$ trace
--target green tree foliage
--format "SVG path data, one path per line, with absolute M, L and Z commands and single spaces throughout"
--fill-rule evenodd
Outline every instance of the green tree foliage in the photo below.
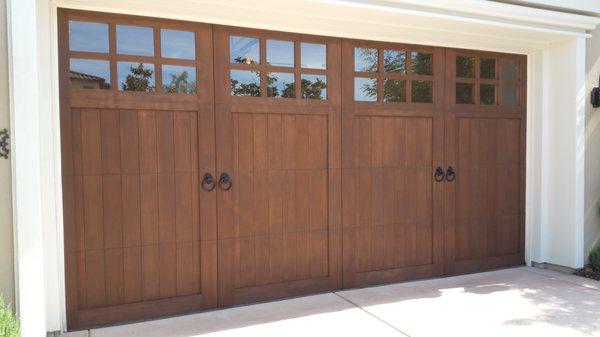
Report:
M 153 92 L 156 88 L 150 84 L 150 79 L 152 78 L 154 71 L 150 69 L 144 67 L 143 63 L 139 63 L 139 65 L 135 67 L 130 67 L 130 73 L 127 75 L 124 83 L 122 83 L 122 90 L 127 91 L 138 91 Z
M 327 87 L 326 83 L 320 79 L 316 79 L 316 81 L 311 81 L 307 79 L 301 79 L 302 98 L 317 99 L 325 99 L 323 92 Z
M 236 79 L 231 78 L 231 94 L 234 96 L 253 96 L 257 97 L 260 96 L 260 86 L 257 82 L 247 83 L 243 83 Z M 256 77 L 260 77 L 258 71 L 252 71 Z
M 186 93 L 191 94 L 196 93 L 196 81 L 189 81 L 189 74 L 186 70 L 177 75 L 171 73 L 171 80 L 169 84 L 164 87 L 164 91 L 168 93 Z
M 592 249 L 589 256 L 589 261 L 591 266 L 595 271 L 600 272 L 600 245 Z
M 432 55 L 425 53 L 414 53 L 413 51 L 412 58 L 412 69 L 413 73 L 421 75 L 433 75 L 432 68 Z
M 294 82 L 284 84 L 284 89 L 280 91 L 276 84 L 279 78 L 272 74 L 267 75 L 267 87 L 268 97 L 276 97 L 291 98 L 295 98 L 295 87 Z
M 0 294 L 0 337 L 19 337 L 20 335 L 19 321 L 13 314 L 12 310 L 9 306 L 5 304 L 3 299 Z

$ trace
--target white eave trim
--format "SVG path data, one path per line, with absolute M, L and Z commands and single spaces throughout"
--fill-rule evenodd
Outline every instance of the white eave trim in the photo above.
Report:
M 414 6 L 416 8 L 427 8 L 432 11 L 440 11 L 447 14 L 451 12 L 457 15 L 464 15 L 478 16 L 492 20 L 505 20 L 527 24 L 533 23 L 575 30 L 593 30 L 600 22 L 600 17 L 591 16 L 564 12 L 505 3 L 491 1 L 471 0 L 430 0 L 426 1 L 414 0 L 390 0 L 386 1 L 376 1 L 382 3 L 390 3 Z

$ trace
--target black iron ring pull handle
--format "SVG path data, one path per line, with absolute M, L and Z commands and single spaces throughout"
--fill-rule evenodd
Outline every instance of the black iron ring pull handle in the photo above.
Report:
M 221 189 L 225 191 L 229 190 L 232 186 L 232 182 L 230 176 L 225 172 L 224 172 L 220 175 L 218 184 Z
M 202 180 L 201 185 L 202 188 L 207 192 L 213 191 L 216 186 L 215 183 L 213 176 L 209 173 L 205 173 Z
M 455 180 L 456 176 L 456 174 L 452 166 L 450 166 L 447 168 L 446 175 L 446 180 L 449 182 L 451 182 Z
M 444 171 L 441 167 L 437 167 L 435 171 L 435 173 L 434 178 L 436 182 L 440 182 L 444 180 Z

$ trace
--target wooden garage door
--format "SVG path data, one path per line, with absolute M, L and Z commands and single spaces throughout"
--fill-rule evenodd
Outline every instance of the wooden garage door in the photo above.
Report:
M 341 39 L 87 12 L 59 10 L 59 34 L 62 166 L 68 329 L 86 327 L 329 290 L 442 275 L 450 275 L 524 263 L 524 204 L 526 59 L 522 56 L 422 46 Z
M 67 305 L 69 329 L 190 311 L 215 306 L 217 302 L 215 193 L 207 193 L 197 187 L 202 173 L 214 171 L 214 118 L 213 114 L 211 30 L 209 26 L 115 15 L 107 16 L 69 11 L 60 13 L 61 87 L 61 122 Z
M 525 153 L 526 109 L 526 57 L 522 56 L 461 50 L 446 50 L 446 90 L 445 149 L 446 165 L 452 166 L 456 173 L 454 181 L 446 184 L 445 238 L 446 248 L 447 274 L 470 272 L 521 264 L 524 262 Z
M 433 172 L 437 166 L 443 166 L 443 128 L 444 50 L 440 48 L 377 43 L 361 41 L 343 41 L 343 136 L 342 153 L 344 286 L 348 287 L 440 275 L 443 271 L 443 182 L 436 182 Z
M 339 40 L 232 28 L 215 28 L 216 81 L 217 149 L 217 167 L 219 172 L 229 174 L 232 182 L 230 190 L 218 189 L 219 247 L 219 304 L 227 305 L 340 288 L 341 280 L 340 125 L 339 61 L 340 49 Z

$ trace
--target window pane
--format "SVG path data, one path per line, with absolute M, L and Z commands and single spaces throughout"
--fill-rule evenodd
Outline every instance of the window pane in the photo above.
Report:
M 497 78 L 496 71 L 496 59 L 490 58 L 483 58 L 481 59 L 480 60 L 480 78 L 487 79 L 495 79 Z
M 492 84 L 480 84 L 480 104 L 487 105 L 495 105 L 497 101 L 497 86 Z
M 196 93 L 196 67 L 168 65 L 162 65 L 162 79 L 163 91 L 167 93 L 183 93 L 192 94 Z
M 384 72 L 402 73 L 406 73 L 405 72 L 406 53 L 402 51 L 388 50 L 384 50 Z
M 268 40 L 266 41 L 267 59 L 267 63 L 274 66 L 294 67 L 294 42 L 288 41 Z
M 258 38 L 252 38 L 236 36 L 230 36 L 230 63 L 260 64 L 260 44 Z
M 193 60 L 196 57 L 195 52 L 195 32 L 167 29 L 161 29 L 161 57 Z
M 475 57 L 457 56 L 456 59 L 456 76 L 466 78 L 475 78 Z
M 406 81 L 402 80 L 386 79 L 384 82 L 384 96 L 383 98 L 384 102 L 406 102 Z
M 154 64 L 149 64 L 130 62 L 117 62 L 117 68 L 119 83 L 119 90 L 126 91 L 132 91 L 155 92 Z
M 355 48 L 355 71 L 362 72 L 373 72 L 377 71 L 378 58 L 378 54 L 377 49 L 371 48 Z
M 377 101 L 377 80 L 374 78 L 366 78 L 356 77 L 354 81 L 354 97 L 355 101 L 367 101 L 372 102 Z
M 230 70 L 231 84 L 231 96 L 251 96 L 256 97 L 260 96 L 260 75 L 258 71 L 234 70 Z
M 109 53 L 108 30 L 108 24 L 87 22 L 69 21 L 69 49 L 72 51 L 77 51 Z
M 519 104 L 519 98 L 518 91 L 519 87 L 515 85 L 505 84 L 503 85 L 502 94 L 502 105 L 507 106 L 518 106 Z
M 327 99 L 327 79 L 325 75 L 315 75 L 301 74 L 301 84 L 302 98 L 315 99 Z
M 101 60 L 77 59 L 70 59 L 70 87 L 76 89 L 110 89 L 110 65 L 109 61 Z
M 456 83 L 456 103 L 463 104 L 473 104 L 474 102 L 474 86 L 473 84 L 465 83 Z
M 327 63 L 326 44 L 301 43 L 301 67 L 304 68 L 322 69 L 326 69 Z
M 433 82 L 429 81 L 412 81 L 411 88 L 412 91 L 411 96 L 412 102 L 421 103 L 432 103 L 432 94 Z
M 291 98 L 295 98 L 295 87 L 294 74 L 290 73 L 267 73 L 267 79 L 268 83 L 267 90 L 268 97 L 276 97 Z
M 150 56 L 154 56 L 154 50 L 153 29 L 148 27 L 127 26 L 123 25 L 116 25 L 117 41 L 117 53 L 131 55 Z
M 428 53 L 412 52 L 411 55 L 412 69 L 413 73 L 421 75 L 433 75 L 433 64 L 432 66 L 433 59 L 432 54 Z
M 505 80 L 519 80 L 519 75 L 518 62 L 515 60 L 502 60 L 502 79 Z

